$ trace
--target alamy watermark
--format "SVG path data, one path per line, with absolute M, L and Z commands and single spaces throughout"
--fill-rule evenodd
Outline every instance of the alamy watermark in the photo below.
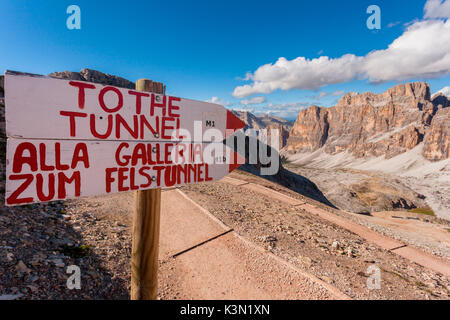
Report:
M 67 19 L 66 21 L 66 25 L 69 30 L 80 30 L 81 28 L 81 10 L 79 6 L 77 5 L 71 5 L 67 7 L 66 13 L 70 15 Z
M 69 290 L 71 290 L 75 289 L 80 290 L 81 288 L 81 272 L 80 268 L 76 265 L 71 265 L 67 267 L 66 273 L 70 275 L 66 282 L 66 285 Z
M 236 133 L 228 132 L 226 140 L 221 130 L 210 128 L 203 131 L 203 121 L 194 121 L 194 128 L 192 133 L 188 130 L 181 128 L 174 131 L 170 139 L 176 143 L 170 154 L 172 162 L 176 164 L 204 163 L 211 164 L 242 164 L 246 163 L 257 166 L 260 170 L 260 175 L 273 175 L 279 172 L 280 166 L 280 129 L 269 129 L 271 130 L 263 129 L 260 130 L 248 129 L 246 131 L 240 130 Z M 194 145 L 194 156 L 187 154 L 188 148 L 190 144 Z M 210 142 L 202 149 L 201 144 L 206 141 Z M 223 148 L 223 141 L 227 148 Z M 240 155 L 234 158 L 234 154 Z M 200 151 L 196 153 L 197 147 Z
M 371 5 L 367 8 L 366 12 L 367 14 L 371 14 L 368 18 L 366 22 L 367 28 L 370 30 L 377 29 L 375 30 L 380 30 L 381 28 L 381 10 L 379 6 L 375 5 Z
M 368 289 L 371 290 L 377 290 L 381 289 L 381 272 L 380 268 L 376 265 L 370 265 L 367 269 L 366 273 L 368 276 L 366 283 Z

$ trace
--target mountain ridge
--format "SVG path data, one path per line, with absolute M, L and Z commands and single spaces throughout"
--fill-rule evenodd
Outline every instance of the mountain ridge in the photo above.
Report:
M 449 100 L 445 95 L 439 95 L 431 97 L 429 84 L 423 82 L 410 83 L 397 85 L 380 94 L 368 92 L 360 94 L 352 92 L 345 94 L 334 107 L 324 107 L 312 106 L 300 112 L 290 133 L 285 149 L 288 153 L 307 152 L 313 152 L 321 148 L 327 153 L 332 155 L 346 151 L 358 158 L 377 157 L 383 155 L 388 159 L 403 153 L 423 143 L 423 157 L 432 162 L 449 158 L 449 129 L 450 125 Z

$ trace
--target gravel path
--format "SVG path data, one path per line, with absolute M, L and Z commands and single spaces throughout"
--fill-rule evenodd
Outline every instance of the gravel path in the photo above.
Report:
M 0 297 L 24 299 L 128 299 L 130 270 L 132 193 L 125 193 L 108 196 L 74 200 L 49 205 L 43 204 L 10 208 L 0 207 Z M 449 299 L 449 279 L 416 265 L 389 252 L 382 250 L 347 231 L 302 210 L 262 196 L 250 190 L 218 182 L 182 188 L 189 196 L 246 239 L 294 265 L 298 268 L 314 275 L 337 288 L 352 298 L 361 299 Z M 175 267 L 166 262 L 161 262 L 160 299 L 175 299 L 184 297 L 176 288 L 176 277 L 171 276 Z M 380 290 L 368 290 L 366 285 L 368 267 L 374 265 L 380 267 L 382 283 Z M 78 265 L 81 270 L 81 290 L 69 290 L 66 285 L 69 275 L 66 268 L 71 265 Z M 252 175 L 247 178 L 265 184 L 269 183 Z M 275 185 L 269 185 L 273 188 L 291 195 L 289 191 Z M 298 194 L 298 199 L 309 201 Z M 271 262 L 265 262 L 269 268 Z
M 379 248 L 343 229 L 298 208 L 265 197 L 260 194 L 244 188 L 239 188 L 221 182 L 182 187 L 189 196 L 241 235 L 308 272 L 335 286 L 344 293 L 355 299 L 446 299 L 450 297 L 447 287 L 450 283 L 448 278 L 415 264 L 392 253 Z M 382 272 L 382 290 L 368 290 L 366 285 L 367 277 L 367 268 L 372 265 L 378 266 Z M 252 176 L 252 181 L 258 180 Z

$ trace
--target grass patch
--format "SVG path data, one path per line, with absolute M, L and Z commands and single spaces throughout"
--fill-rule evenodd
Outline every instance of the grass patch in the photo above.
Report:
M 388 273 L 389 273 L 396 276 L 401 279 L 408 283 L 410 282 L 409 279 L 408 279 L 399 273 L 395 271 L 390 271 L 383 268 L 381 268 L 382 271 Z
M 416 208 L 408 210 L 408 212 L 415 213 L 417 213 L 431 216 L 435 216 L 435 215 L 434 211 L 430 208 Z
M 281 163 L 282 165 L 291 163 L 290 159 L 289 161 L 288 158 L 285 156 L 281 156 Z
M 421 287 L 426 287 L 426 285 L 420 281 L 416 281 L 415 284 L 416 286 Z

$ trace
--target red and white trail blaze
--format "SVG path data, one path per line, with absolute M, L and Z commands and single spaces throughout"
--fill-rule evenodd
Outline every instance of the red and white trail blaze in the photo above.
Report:
M 225 137 L 246 126 L 243 122 L 220 105 L 84 82 L 71 81 L 19 74 L 7 73 L 5 79 L 7 137 L 7 161 L 6 204 L 10 206 L 36 202 L 42 202 L 144 189 L 175 186 L 217 180 L 223 177 L 243 163 L 244 159 L 220 142 L 204 141 L 186 142 L 181 129 L 194 132 L 194 121 L 201 121 L 203 131 L 214 128 Z

